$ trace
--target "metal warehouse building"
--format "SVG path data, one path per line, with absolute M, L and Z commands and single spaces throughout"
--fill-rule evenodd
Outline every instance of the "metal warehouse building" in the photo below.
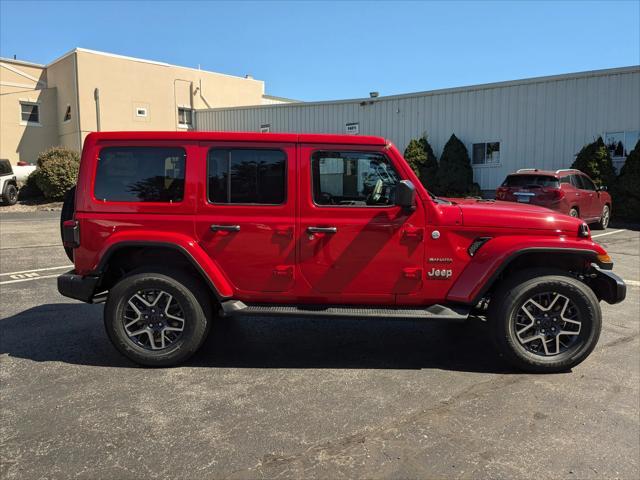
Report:
M 621 165 L 639 137 L 640 127 L 640 66 L 627 67 L 535 78 L 374 98 L 213 109 L 196 111 L 196 129 L 202 130 L 369 134 L 385 136 L 403 150 L 411 139 L 426 134 L 437 156 L 453 132 L 465 143 L 472 159 L 475 180 L 483 190 L 494 190 L 509 172 L 528 167 L 551 169 L 567 168 L 583 145 L 602 135 L 610 147 L 617 167 Z

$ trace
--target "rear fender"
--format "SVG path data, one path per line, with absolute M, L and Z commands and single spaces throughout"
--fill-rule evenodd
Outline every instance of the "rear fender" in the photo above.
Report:
M 574 255 L 584 260 L 588 264 L 592 262 L 597 262 L 597 255 L 602 255 L 607 253 L 601 246 L 589 239 L 584 239 L 560 237 L 535 237 L 505 236 L 491 239 L 480 248 L 467 265 L 447 294 L 447 301 L 475 305 L 491 287 L 499 275 L 515 260 L 523 255 L 532 254 L 563 254 Z M 549 265 L 536 265 L 540 267 L 547 266 L 554 267 L 553 256 L 549 256 Z
M 232 287 L 218 266 L 193 238 L 183 234 L 136 230 L 115 233 L 108 238 L 98 256 L 101 260 L 95 269 L 94 274 L 102 274 L 111 256 L 119 250 L 128 247 L 156 247 L 176 249 L 182 253 L 210 286 L 219 300 L 231 297 L 233 293 Z

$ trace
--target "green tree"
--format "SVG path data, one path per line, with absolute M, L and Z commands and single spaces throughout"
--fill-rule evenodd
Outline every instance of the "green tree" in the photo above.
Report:
M 439 163 L 437 182 L 440 194 L 447 196 L 464 196 L 473 191 L 473 173 L 467 149 L 461 141 L 453 133 L 444 148 Z
M 616 215 L 635 222 L 640 222 L 640 139 L 628 156 L 622 168 L 612 191 L 613 197 L 613 211 Z
M 597 140 L 584 146 L 577 155 L 575 160 L 571 166 L 571 168 L 577 169 L 585 173 L 590 176 L 597 186 L 607 185 L 612 186 L 615 180 L 615 172 L 609 150 L 600 136 Z
M 410 166 L 419 178 L 422 184 L 428 189 L 432 191 L 438 190 L 436 182 L 437 178 L 438 163 L 435 155 L 426 135 L 418 139 L 412 139 L 408 145 L 404 152 L 404 157 Z
M 38 168 L 33 174 L 35 183 L 40 190 L 44 193 L 45 198 L 52 200 L 62 200 L 66 192 L 76 184 L 80 160 L 79 152 L 62 147 L 52 147 L 39 155 L 37 162 Z

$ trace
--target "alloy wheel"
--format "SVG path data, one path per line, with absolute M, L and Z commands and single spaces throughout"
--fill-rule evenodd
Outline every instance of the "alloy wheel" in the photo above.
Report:
M 579 310 L 568 297 L 555 292 L 546 292 L 532 296 L 525 301 L 515 315 L 514 328 L 519 343 L 528 351 L 534 354 L 545 357 L 558 355 L 567 351 L 575 345 L 581 332 L 582 322 L 579 316 Z
M 148 289 L 139 291 L 129 298 L 123 313 L 123 327 L 129 339 L 138 346 L 148 350 L 163 350 L 173 345 L 181 338 L 185 325 L 185 318 L 183 308 L 174 296 L 163 290 L 153 289 Z
M 603 229 L 606 229 L 608 226 L 610 218 L 610 212 L 609 207 L 605 205 L 603 209 L 601 220 L 601 224 Z

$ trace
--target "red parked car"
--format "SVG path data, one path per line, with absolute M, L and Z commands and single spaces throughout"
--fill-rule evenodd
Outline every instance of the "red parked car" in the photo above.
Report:
M 142 365 L 169 366 L 185 361 L 201 346 L 210 329 L 236 315 L 408 318 L 441 321 L 464 321 L 474 314 L 487 318 L 491 336 L 506 359 L 523 370 L 549 372 L 569 369 L 584 360 L 596 345 L 601 327 L 600 300 L 617 304 L 627 294 L 624 282 L 611 271 L 613 263 L 604 248 L 592 240 L 585 222 L 535 206 L 472 199 L 446 200 L 427 192 L 397 149 L 384 138 L 367 136 L 194 132 L 105 132 L 88 134 L 84 144 L 77 187 L 66 199 L 61 217 L 63 242 L 76 267 L 58 278 L 58 290 L 65 296 L 92 303 L 105 302 L 104 321 L 109 338 L 121 353 Z
M 565 169 L 553 171 L 534 169 L 520 169 L 515 173 L 508 175 L 500 187 L 496 191 L 496 199 L 501 200 L 539 205 L 575 217 L 580 218 L 600 229 L 604 229 L 608 226 L 612 209 L 611 197 L 604 187 L 597 187 L 589 177 L 581 171 L 573 169 Z

